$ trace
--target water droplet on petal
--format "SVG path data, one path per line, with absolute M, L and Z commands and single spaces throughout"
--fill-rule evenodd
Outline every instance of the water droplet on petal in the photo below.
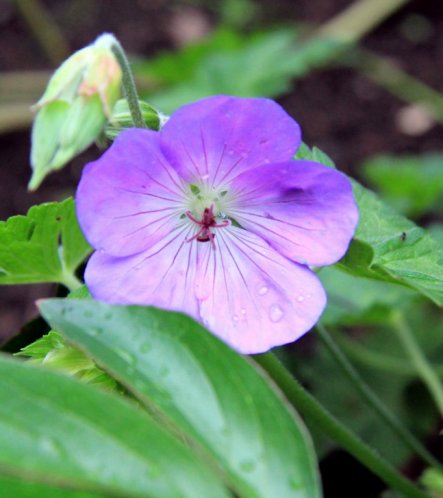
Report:
M 305 298 L 305 297 L 301 295 L 297 297 L 297 301 L 299 302 L 303 302 Z
M 246 309 L 244 308 L 241 309 L 241 314 L 244 315 L 246 315 Z
M 238 321 L 239 319 L 238 315 L 234 314 L 232 318 L 233 318 L 234 321 Z
M 268 287 L 264 286 L 263 286 L 259 289 L 258 294 L 262 296 L 267 294 L 269 290 Z
M 284 314 L 284 312 L 281 307 L 277 304 L 275 304 L 270 307 L 269 313 L 269 317 L 272 322 L 277 322 L 281 320 Z

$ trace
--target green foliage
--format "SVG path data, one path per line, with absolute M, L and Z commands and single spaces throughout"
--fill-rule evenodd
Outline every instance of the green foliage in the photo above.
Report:
M 187 447 L 169 434 L 145 412 L 120 397 L 106 393 L 54 372 L 0 357 L 0 474 L 4 482 L 13 477 L 12 488 L 17 491 L 15 479 L 55 488 L 57 492 L 61 487 L 87 493 L 86 497 L 100 495 L 126 498 L 168 498 L 172 496 L 187 498 L 208 497 L 227 498 L 231 495 L 212 470 Z M 21 498 L 16 494 L 5 494 L 15 498 Z M 53 496 L 52 491 L 44 496 Z
M 169 113 L 182 105 L 213 94 L 222 94 L 253 97 L 281 95 L 290 88 L 292 79 L 306 74 L 310 69 L 329 57 L 336 47 L 337 42 L 326 40 L 314 40 L 304 43 L 299 42 L 294 35 L 294 28 L 242 35 L 225 29 L 217 31 L 211 38 L 199 44 L 187 47 L 180 52 L 161 56 L 149 62 L 139 62 L 135 67 L 135 73 L 155 80 L 159 85 L 169 87 L 147 95 L 149 101 L 164 112 Z
M 356 276 L 340 270 L 336 267 L 326 267 L 321 269 L 318 275 L 328 293 L 328 302 L 327 307 L 321 318 L 321 323 L 327 326 L 342 325 L 350 326 L 357 325 L 369 325 L 384 324 L 391 316 L 394 311 L 408 306 L 416 296 L 415 292 L 411 289 L 391 283 Z
M 429 233 L 401 215 L 384 203 L 373 193 L 353 181 L 354 193 L 360 212 L 360 221 L 353 241 L 346 256 L 339 262 L 339 267 L 357 275 L 403 284 L 426 296 L 437 304 L 443 305 L 443 251 L 441 245 L 434 240 Z
M 302 142 L 293 159 L 300 159 L 313 161 L 335 169 L 336 167 L 332 159 L 326 153 L 322 151 L 317 147 L 315 146 L 311 148 L 306 144 Z
M 30 209 L 26 216 L 14 216 L 4 222 L 0 222 L 0 284 L 24 284 L 44 282 L 55 282 L 64 284 L 71 288 L 75 283 L 75 271 L 91 250 L 81 232 L 76 219 L 74 203 L 72 198 L 60 203 L 50 203 L 34 206 Z
M 335 340 L 369 386 L 383 402 L 415 436 L 422 438 L 433 429 L 438 418 L 438 414 L 428 393 L 415 372 L 391 328 L 378 324 L 374 328 L 366 323 L 366 333 L 357 333 L 353 336 L 349 336 L 342 330 L 332 334 Z M 398 466 L 404 465 L 412 456 L 410 451 L 379 418 L 375 413 L 351 386 L 329 353 L 322 345 L 317 343 L 317 347 L 307 353 L 303 348 L 294 350 L 294 356 L 289 360 L 297 376 L 306 382 L 314 396 L 349 428 L 359 434 L 362 439 L 377 450 L 388 460 Z M 443 330 L 440 315 L 422 303 L 409 306 L 408 320 L 412 327 L 417 340 L 434 367 L 443 375 L 441 367 L 443 358 Z M 318 451 L 323 454 L 331 449 L 332 444 L 316 431 L 313 431 Z M 365 321 L 364 312 L 358 320 L 361 326 Z M 333 382 L 325 382 L 325 378 L 333 379 Z M 426 320 L 427 327 L 422 326 Z
M 431 468 L 426 470 L 420 479 L 422 483 L 428 490 L 433 498 L 439 498 L 443 497 L 443 472 L 438 469 Z
M 86 383 L 109 390 L 114 390 L 118 388 L 117 382 L 96 365 L 93 360 L 88 357 L 80 350 L 68 344 L 58 332 L 50 331 L 49 333 L 21 350 L 17 355 L 31 358 L 29 362 L 33 364 L 48 366 L 76 377 Z
M 69 341 L 89 354 L 101 366 L 121 382 L 150 410 L 169 427 L 179 432 L 217 461 L 237 495 L 244 498 L 279 497 L 315 498 L 321 495 L 315 464 L 315 457 L 306 432 L 301 422 L 283 400 L 249 362 L 228 347 L 187 316 L 152 308 L 112 306 L 88 300 L 45 300 L 41 305 L 41 311 L 52 327 L 62 332 Z
M 395 209 L 409 216 L 416 217 L 432 211 L 439 212 L 443 206 L 443 154 L 429 154 L 418 156 L 403 156 L 381 155 L 366 160 L 363 165 L 363 172 L 365 177 Z

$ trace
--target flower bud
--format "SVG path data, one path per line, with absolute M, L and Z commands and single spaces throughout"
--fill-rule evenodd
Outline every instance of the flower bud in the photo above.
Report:
M 109 140 L 113 141 L 123 129 L 127 128 L 134 127 L 133 122 L 126 99 L 121 99 L 116 102 L 113 110 L 111 119 L 106 126 L 105 131 L 106 136 Z M 147 128 L 158 131 L 168 118 L 144 101 L 139 101 L 139 105 L 143 119 L 147 127 Z
M 121 69 L 111 49 L 114 39 L 113 35 L 103 34 L 92 44 L 76 52 L 59 67 L 51 78 L 44 94 L 35 106 L 38 111 L 33 125 L 31 159 L 33 174 L 29 184 L 30 190 L 35 190 L 49 172 L 62 168 L 67 162 L 94 142 L 103 128 L 106 120 L 110 118 L 112 109 L 120 94 L 120 87 L 122 75 Z

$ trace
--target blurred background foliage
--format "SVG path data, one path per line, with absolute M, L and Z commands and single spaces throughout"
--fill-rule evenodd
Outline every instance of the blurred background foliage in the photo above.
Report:
M 29 127 L 33 116 L 28 107 L 40 97 L 52 69 L 71 53 L 94 40 L 103 31 L 113 32 L 130 54 L 141 96 L 165 114 L 183 104 L 210 94 L 224 93 L 245 96 L 269 96 L 277 99 L 301 125 L 306 143 L 318 146 L 333 158 L 338 167 L 374 190 L 392 207 L 431 231 L 436 240 L 443 244 L 443 93 L 443 3 L 434 0 L 357 2 L 370 8 L 353 17 L 352 2 L 345 0 L 205 0 L 183 1 L 143 0 L 58 0 L 0 1 L 1 52 L 0 57 L 0 143 L 2 152 L 0 218 L 25 213 L 32 204 L 61 199 L 73 193 L 85 162 L 98 156 L 96 147 L 85 152 L 62 172 L 51 176 L 37 193 L 25 192 L 29 174 Z M 322 320 L 363 378 L 402 421 L 435 452 L 443 457 L 443 448 L 438 437 L 442 419 L 398 340 L 398 322 L 394 318 L 400 313 L 437 372 L 443 379 L 443 324 L 441 310 L 401 285 L 351 276 L 334 267 L 321 270 L 319 274 L 329 293 L 329 304 Z M 327 350 L 312 333 L 279 353 L 326 407 L 413 478 L 424 469 L 405 446 L 383 426 L 350 385 Z M 12 335 L 34 314 L 33 299 L 55 293 L 50 286 L 2 287 L 0 337 Z M 324 457 L 332 450 L 331 443 L 314 433 L 318 450 Z M 323 459 L 324 476 L 344 456 L 337 454 L 335 460 Z M 377 480 L 366 495 L 360 490 L 358 496 L 375 496 L 383 488 Z M 346 496 L 348 481 L 344 478 L 341 491 L 336 486 L 330 496 Z M 374 21 L 370 13 L 384 7 L 386 13 Z M 345 473 L 356 463 L 347 463 Z

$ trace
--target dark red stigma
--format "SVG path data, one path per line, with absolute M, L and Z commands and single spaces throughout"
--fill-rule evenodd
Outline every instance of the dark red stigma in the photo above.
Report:
M 215 248 L 215 243 L 214 241 L 215 235 L 210 229 L 217 228 L 222 228 L 227 226 L 230 224 L 229 220 L 225 220 L 221 223 L 217 223 L 214 215 L 213 208 L 213 204 L 209 208 L 205 208 L 201 220 L 196 219 L 192 214 L 191 211 L 187 211 L 186 214 L 192 221 L 201 227 L 196 235 L 195 235 L 186 241 L 191 242 L 192 240 L 196 240 L 199 242 L 210 242 L 214 250 Z

